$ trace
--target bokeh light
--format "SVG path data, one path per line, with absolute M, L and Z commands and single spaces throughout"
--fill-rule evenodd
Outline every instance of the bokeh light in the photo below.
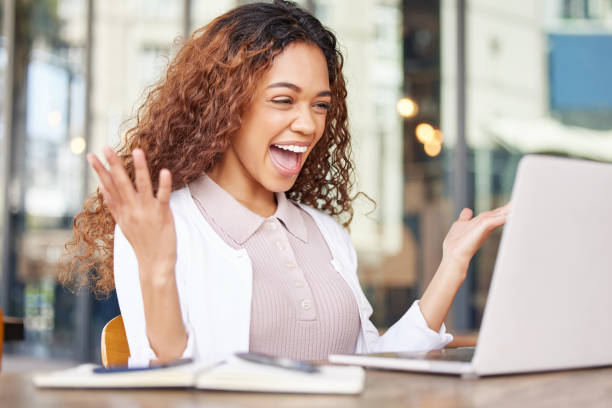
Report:
M 438 129 L 435 129 L 433 137 L 433 140 L 438 141 L 436 142 L 442 143 L 444 140 L 444 135 L 442 131 Z
M 442 144 L 439 142 L 435 140 L 432 141 L 424 144 L 424 150 L 427 155 L 431 157 L 434 157 L 438 155 L 441 151 Z
M 61 112 L 58 110 L 53 110 L 48 113 L 47 119 L 49 126 L 53 127 L 57 127 L 61 122 L 62 118 Z
M 80 137 L 75 137 L 77 138 L 72 139 L 70 143 L 70 148 L 71 152 L 78 155 L 78 154 L 82 154 L 85 150 L 86 146 L 86 142 L 84 138 Z
M 415 130 L 417 139 L 423 144 L 429 143 L 434 139 L 435 129 L 430 124 L 426 123 L 421 123 L 417 125 Z
M 405 97 L 400 99 L 397 103 L 396 108 L 400 116 L 407 118 L 414 117 L 418 112 L 418 106 L 416 102 L 409 98 Z

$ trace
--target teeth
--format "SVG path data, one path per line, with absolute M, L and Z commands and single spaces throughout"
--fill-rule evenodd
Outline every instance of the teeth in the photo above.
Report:
M 307 149 L 307 147 L 306 146 L 286 145 L 281 145 L 275 144 L 274 146 L 281 149 L 290 151 L 298 153 L 302 153 L 306 151 Z

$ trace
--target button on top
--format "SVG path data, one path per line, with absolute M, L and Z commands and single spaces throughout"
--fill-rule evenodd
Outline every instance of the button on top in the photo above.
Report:
M 312 301 L 309 299 L 304 299 L 303 301 L 302 299 L 301 305 L 304 310 L 310 310 L 312 307 Z
M 298 280 L 294 281 L 294 286 L 297 288 L 302 288 L 304 287 L 304 283 L 301 281 Z
M 272 231 L 277 229 L 277 225 L 276 224 L 273 220 L 269 220 L 271 221 L 268 221 L 266 227 L 267 225 L 268 230 L 270 230 Z
M 285 267 L 289 269 L 292 269 L 296 267 L 297 266 L 295 262 L 291 261 L 287 261 L 285 264 Z
M 285 245 L 280 241 L 276 241 L 276 243 L 275 244 L 278 249 L 282 251 L 283 250 L 285 249 Z

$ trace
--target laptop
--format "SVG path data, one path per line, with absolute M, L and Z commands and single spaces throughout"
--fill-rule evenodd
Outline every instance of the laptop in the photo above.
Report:
M 512 193 L 510 214 L 503 231 L 476 348 L 447 349 L 420 353 L 385 353 L 358 355 L 330 355 L 329 362 L 399 370 L 452 374 L 472 377 L 571 369 L 612 365 L 612 164 L 546 156 L 530 155 L 520 161 Z

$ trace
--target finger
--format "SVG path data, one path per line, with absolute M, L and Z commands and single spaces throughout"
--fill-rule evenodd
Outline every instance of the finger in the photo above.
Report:
M 99 182 L 98 187 L 98 188 L 103 197 L 104 201 L 104 202 L 107 206 L 114 202 L 112 198 L 109 194 L 107 190 L 105 189 L 103 184 Z
M 481 213 L 477 216 L 474 218 L 479 220 L 484 219 L 494 218 L 501 217 L 507 217 L 510 207 L 510 203 L 508 203 L 503 206 L 487 211 Z
M 124 167 L 114 151 L 106 146 L 103 150 L 104 155 L 110 166 L 110 172 L 116 187 L 116 190 L 122 201 L 129 203 L 133 203 L 136 198 L 136 193 L 133 184 L 128 176 Z
M 137 189 L 140 196 L 146 199 L 152 198 L 152 185 L 149 170 L 146 161 L 144 153 L 141 149 L 135 149 L 132 153 L 134 162 L 135 174 L 135 180 Z
M 463 221 L 467 221 L 471 219 L 473 215 L 473 211 L 472 210 L 468 208 L 464 208 L 460 213 L 458 219 L 459 220 Z
M 497 214 L 505 214 L 509 213 L 510 209 L 510 202 L 509 202 L 504 205 L 494 210 L 493 211 Z
M 507 219 L 508 213 L 504 211 L 495 210 L 485 213 L 481 214 L 480 221 L 485 230 L 491 231 L 505 224 Z
M 120 202 L 120 197 L 116 190 L 116 187 L 113 181 L 112 175 L 108 171 L 105 167 L 96 156 L 92 154 L 88 154 L 86 157 L 91 166 L 97 174 L 100 181 L 100 186 L 102 186 L 106 192 L 105 200 L 107 201 L 111 200 L 115 202 Z
M 166 205 L 169 203 L 172 186 L 172 181 L 171 172 L 167 169 L 163 169 L 160 171 L 159 182 L 159 186 L 157 194 L 157 198 L 161 204 Z
M 113 219 L 117 220 L 116 213 L 116 204 L 113 200 L 106 188 L 100 183 L 99 185 L 98 183 L 98 188 L 103 197 L 104 203 L 107 206 L 113 217 Z
M 509 215 L 510 211 L 510 203 L 509 203 L 505 205 L 501 207 L 500 207 L 493 211 L 493 218 L 496 218 L 505 222 Z

